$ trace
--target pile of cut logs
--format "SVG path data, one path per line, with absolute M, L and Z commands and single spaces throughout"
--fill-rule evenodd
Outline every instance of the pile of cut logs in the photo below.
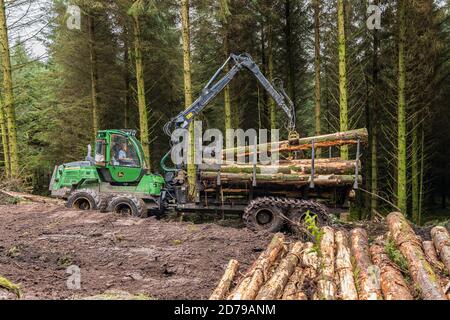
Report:
M 318 244 L 300 242 L 288 243 L 284 235 L 280 233 L 275 235 L 269 245 L 249 269 L 246 273 L 238 275 L 239 263 L 235 260 L 230 261 L 222 278 L 209 299 L 214 300 L 329 300 L 411 300 L 415 299 L 434 300 L 450 300 L 450 285 L 448 276 L 450 271 L 450 238 L 448 230 L 443 227 L 434 227 L 431 232 L 432 241 L 424 241 L 416 235 L 406 219 L 401 213 L 391 213 L 386 219 L 389 229 L 387 234 L 377 238 L 369 245 L 368 234 L 364 229 L 358 228 L 349 232 L 328 227 L 324 227 Z

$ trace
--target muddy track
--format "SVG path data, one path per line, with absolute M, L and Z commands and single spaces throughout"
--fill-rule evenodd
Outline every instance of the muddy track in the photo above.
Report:
M 212 224 L 195 225 L 188 223 L 182 223 L 133 218 L 96 212 L 85 212 L 75 211 L 47 204 L 19 205 L 0 206 L 0 274 L 15 283 L 20 284 L 25 299 L 68 299 L 89 297 L 111 291 L 124 291 L 133 295 L 143 295 L 156 299 L 203 299 L 208 298 L 221 276 L 230 258 L 238 259 L 242 264 L 241 270 L 245 270 L 266 246 L 271 237 L 271 234 L 257 234 L 245 229 L 227 228 Z M 66 272 L 69 265 L 79 266 L 81 270 L 81 290 L 69 290 L 66 283 L 69 276 Z M 12 298 L 0 290 L 0 297 Z

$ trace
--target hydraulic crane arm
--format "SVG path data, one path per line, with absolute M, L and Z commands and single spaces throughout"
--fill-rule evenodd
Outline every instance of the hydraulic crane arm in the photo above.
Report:
M 296 118 L 294 105 L 281 86 L 277 90 L 274 86 L 262 73 L 257 65 L 248 54 L 239 55 L 231 54 L 227 60 L 216 72 L 204 88 L 199 98 L 188 108 L 180 113 L 165 125 L 165 132 L 170 136 L 172 130 L 177 129 L 186 129 L 193 120 L 195 116 L 204 110 L 208 105 L 234 78 L 241 70 L 246 69 L 252 72 L 260 83 L 274 100 L 277 105 L 288 115 L 288 129 L 290 133 L 296 135 Z M 235 64 L 224 77 L 219 80 L 216 80 L 231 60 Z

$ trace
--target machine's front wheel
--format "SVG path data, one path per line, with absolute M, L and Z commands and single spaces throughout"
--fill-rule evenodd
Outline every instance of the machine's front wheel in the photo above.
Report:
M 133 196 L 117 196 L 112 199 L 108 206 L 107 211 L 110 212 L 144 218 L 147 213 L 146 207 L 144 201 Z
M 73 192 L 69 197 L 67 201 L 67 208 L 73 208 L 79 210 L 97 210 L 100 202 L 100 198 L 98 194 L 94 190 L 88 189 L 81 189 Z

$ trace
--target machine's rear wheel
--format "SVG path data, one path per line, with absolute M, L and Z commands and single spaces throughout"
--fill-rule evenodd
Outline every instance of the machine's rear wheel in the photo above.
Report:
M 315 217 L 314 222 L 316 227 L 320 228 L 329 224 L 330 220 L 328 210 L 325 206 L 317 202 L 313 201 L 300 200 L 296 200 L 295 206 L 292 207 L 289 213 L 290 227 L 292 233 L 301 239 L 305 241 L 310 241 L 314 240 L 310 230 L 308 230 L 308 227 L 313 227 L 306 224 L 306 218 L 309 213 L 309 217 Z
M 94 190 L 88 189 L 81 189 L 73 192 L 69 197 L 67 201 L 67 208 L 73 208 L 79 210 L 97 210 L 100 202 L 100 198 L 98 194 Z
M 248 228 L 254 231 L 262 231 L 277 232 L 281 230 L 284 224 L 283 212 L 281 208 L 275 203 L 274 199 L 268 198 L 261 198 L 259 199 L 253 200 L 245 210 L 244 216 L 244 220 L 247 227 Z
M 138 217 L 146 217 L 147 213 L 146 207 L 144 201 L 133 196 L 123 196 L 119 196 L 113 197 L 111 201 L 108 206 L 107 211 L 110 212 L 121 214 Z

